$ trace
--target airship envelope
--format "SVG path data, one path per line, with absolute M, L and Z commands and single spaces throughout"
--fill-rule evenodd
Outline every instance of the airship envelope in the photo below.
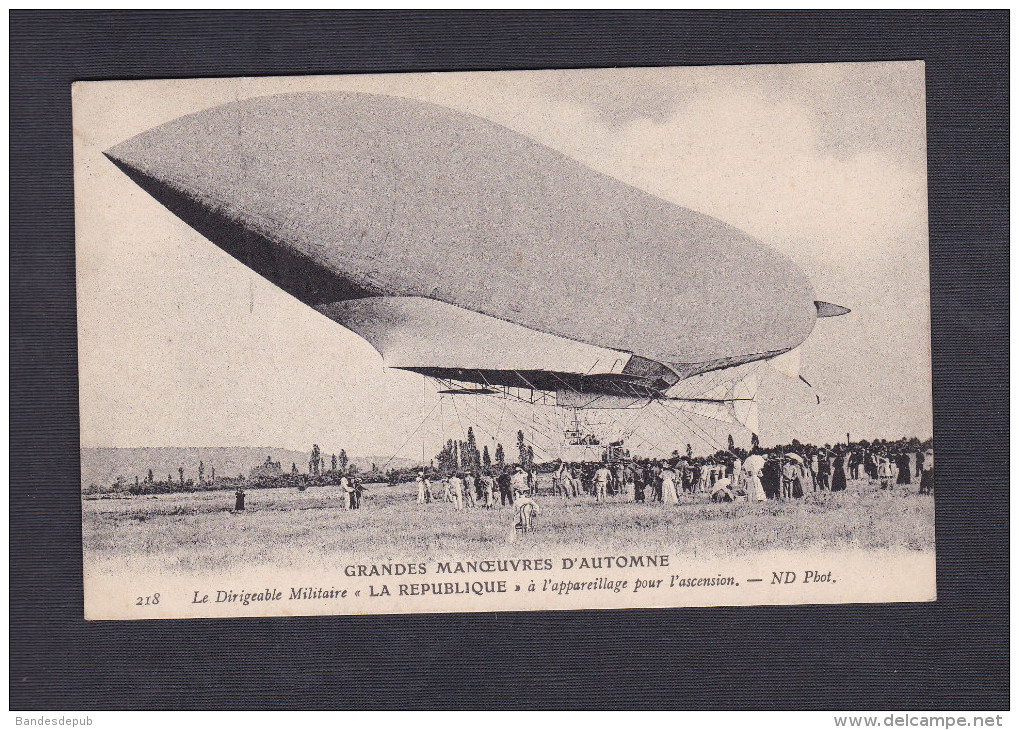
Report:
M 833 316 L 844 308 L 816 301 L 809 280 L 790 260 L 729 224 L 671 203 L 594 170 L 527 137 L 479 117 L 421 101 L 368 94 L 314 93 L 259 97 L 204 110 L 153 128 L 106 151 L 108 158 L 164 206 L 223 250 L 294 296 L 370 341 L 389 364 L 433 376 L 483 384 L 633 396 L 658 393 L 689 375 L 776 356 L 804 342 L 819 316 Z

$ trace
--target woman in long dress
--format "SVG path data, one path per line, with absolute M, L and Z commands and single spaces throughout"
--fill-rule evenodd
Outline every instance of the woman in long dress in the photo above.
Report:
M 830 489 L 833 492 L 846 490 L 847 484 L 845 469 L 845 456 L 840 452 L 833 462 Z
M 671 469 L 664 469 L 661 474 L 662 484 L 662 501 L 666 504 L 678 504 L 678 499 L 675 486 L 675 475 Z
M 802 496 L 811 491 L 816 491 L 816 486 L 809 466 L 806 462 L 800 465 L 799 474 L 799 483 Z
M 761 475 L 760 471 L 750 475 L 750 484 L 751 488 L 750 493 L 754 500 L 759 502 L 763 502 L 767 500 L 767 496 L 764 489 L 761 479 Z
M 743 463 L 743 480 L 749 501 L 765 502 L 767 498 L 761 479 L 762 475 L 761 470 L 764 464 L 764 459 L 759 455 L 752 455 Z
M 907 485 L 911 484 L 911 467 L 909 453 L 900 453 L 895 458 L 898 470 L 897 477 L 897 484 L 903 485 Z

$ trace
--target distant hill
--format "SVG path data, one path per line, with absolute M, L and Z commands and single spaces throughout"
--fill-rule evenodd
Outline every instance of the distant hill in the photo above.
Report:
M 178 479 L 178 467 L 184 467 L 185 477 L 196 480 L 199 462 L 204 462 L 206 479 L 210 477 L 213 466 L 217 476 L 235 477 L 241 474 L 247 475 L 252 467 L 265 462 L 267 456 L 282 463 L 285 471 L 289 471 L 291 464 L 296 464 L 300 472 L 307 473 L 310 451 L 302 452 L 272 447 L 156 447 L 122 448 L 81 448 L 81 478 L 82 488 L 90 485 L 109 486 L 119 477 L 132 484 L 135 476 L 144 480 L 150 468 L 156 480 L 165 480 L 171 473 L 174 481 Z M 373 462 L 381 469 L 389 457 L 369 457 L 350 457 L 350 461 L 362 471 L 370 470 Z M 397 457 L 390 463 L 389 468 L 404 468 L 416 465 L 416 461 Z M 323 455 L 328 468 L 332 453 L 328 452 Z

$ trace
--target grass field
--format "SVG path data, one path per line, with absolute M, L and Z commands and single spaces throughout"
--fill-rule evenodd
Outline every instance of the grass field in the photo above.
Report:
M 262 567 L 338 569 L 350 562 L 532 556 L 573 552 L 605 555 L 640 550 L 706 558 L 735 556 L 772 550 L 934 551 L 934 504 L 932 496 L 917 494 L 916 484 L 887 492 L 865 482 L 850 482 L 849 490 L 837 494 L 823 493 L 788 502 L 774 501 L 758 504 L 711 504 L 706 496 L 688 497 L 678 506 L 611 501 L 601 505 L 586 497 L 566 503 L 552 496 L 538 497 L 541 508 L 535 531 L 511 543 L 511 508 L 455 510 L 445 503 L 415 504 L 415 485 L 369 485 L 360 511 L 343 511 L 337 487 L 248 490 L 246 511 L 233 514 L 233 492 L 85 499 L 83 503 L 83 538 L 86 570 L 113 575 L 139 571 L 194 573 Z

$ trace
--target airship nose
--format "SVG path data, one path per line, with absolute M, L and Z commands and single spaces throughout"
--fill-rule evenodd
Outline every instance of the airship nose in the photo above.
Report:
M 157 135 L 147 132 L 109 148 L 102 154 L 137 184 L 160 202 L 173 210 L 168 193 L 174 186 L 170 183 L 174 178 L 171 164 L 166 164 L 174 157 L 172 147 L 162 142 Z M 179 152 L 176 156 L 180 158 Z
M 340 275 L 325 257 L 320 246 L 292 233 L 303 210 L 297 206 L 289 219 L 272 213 L 274 200 L 288 201 L 287 169 L 273 163 L 273 153 L 253 134 L 241 144 L 242 127 L 232 119 L 221 120 L 218 129 L 198 115 L 191 115 L 144 132 L 105 151 L 103 155 L 166 209 L 228 254 L 300 300 L 313 305 L 379 293 L 373 289 Z M 257 168 L 252 161 L 253 151 L 261 153 L 265 162 Z M 329 212 L 324 204 L 319 212 L 324 215 Z
M 131 161 L 127 155 L 118 150 L 119 146 L 108 149 L 102 154 L 115 165 L 119 169 L 137 182 L 136 176 L 141 172 L 139 166 Z

